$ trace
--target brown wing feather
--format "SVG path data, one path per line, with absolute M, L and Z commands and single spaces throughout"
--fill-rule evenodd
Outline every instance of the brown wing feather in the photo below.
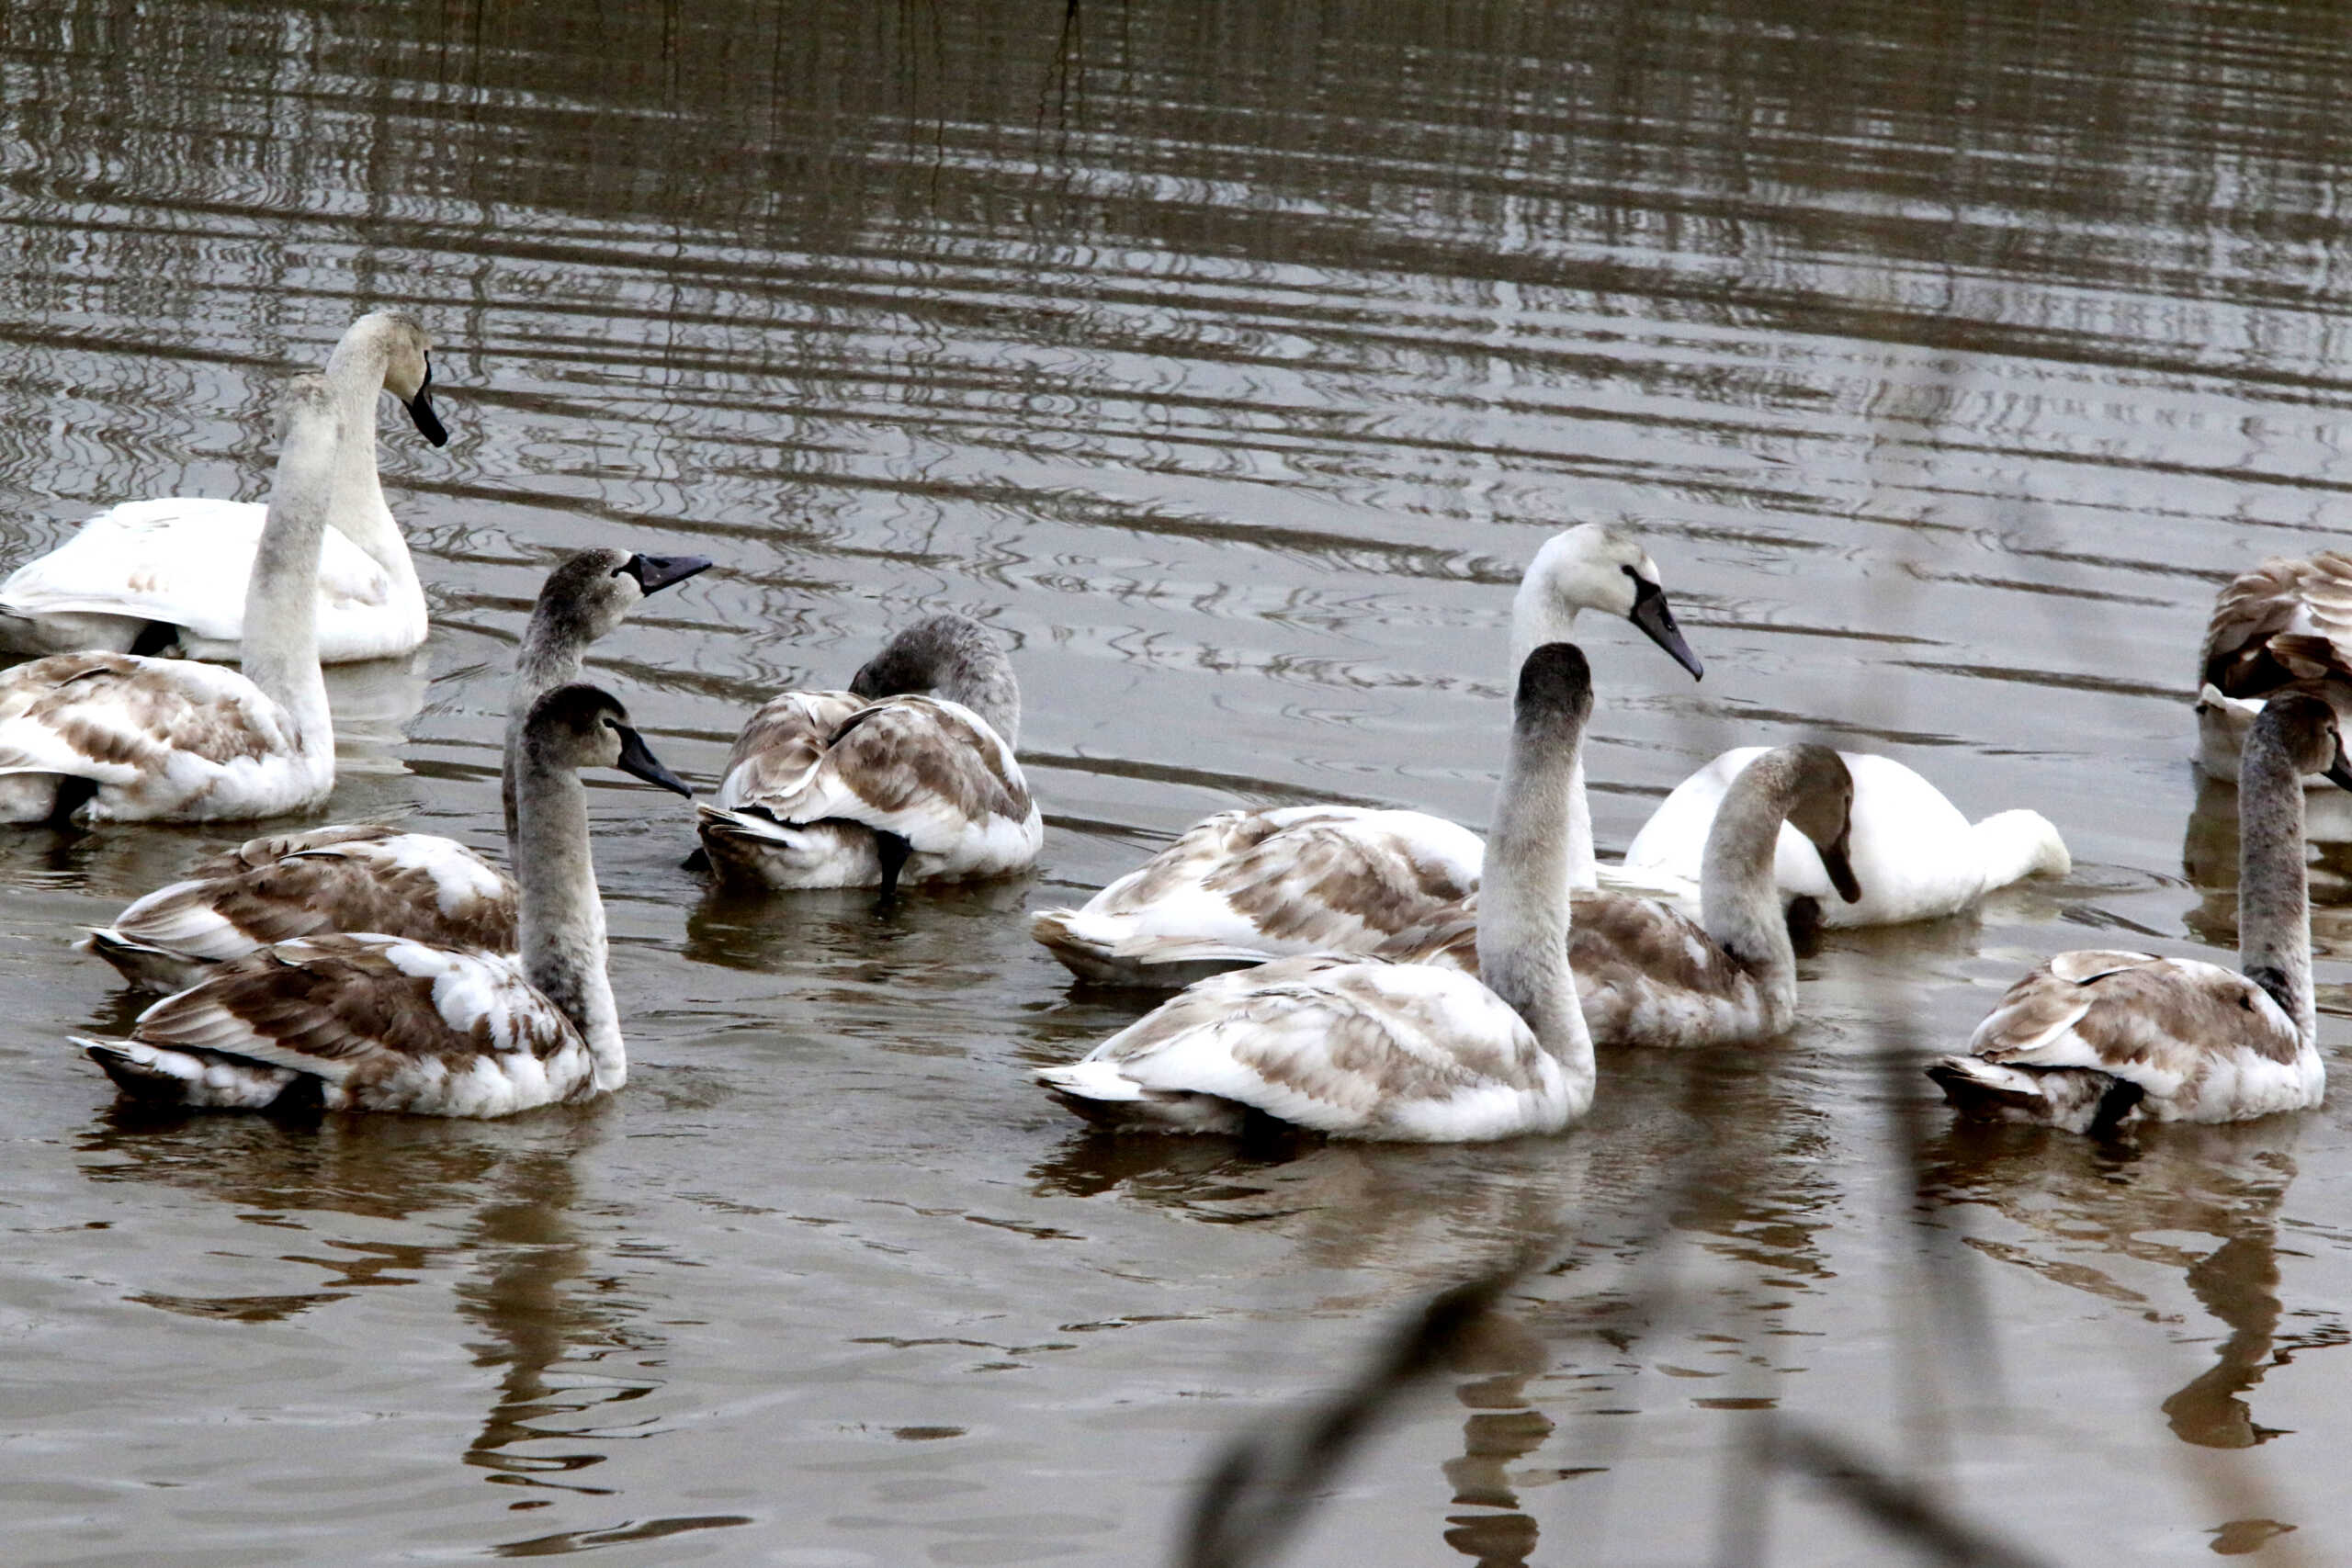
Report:
M 2231 696 L 2254 697 L 2315 671 L 2297 671 L 2296 663 L 2312 663 L 2313 649 L 2287 648 L 2282 658 L 2281 639 L 2305 631 L 2335 646 L 2322 662 L 2326 668 L 2344 668 L 2352 647 L 2352 555 L 2330 550 L 2305 559 L 2272 558 L 2233 580 L 2218 595 L 2200 653 L 2200 680 Z

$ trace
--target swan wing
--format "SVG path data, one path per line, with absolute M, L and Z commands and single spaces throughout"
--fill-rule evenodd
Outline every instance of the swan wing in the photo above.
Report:
M 244 597 L 266 510 L 264 504 L 194 498 L 173 498 L 120 504 L 90 519 L 59 548 L 19 568 L 0 586 L 0 610 L 21 616 L 96 613 L 180 626 L 209 643 L 241 642 Z M 322 644 L 335 615 L 380 610 L 391 604 L 396 591 L 389 573 L 341 533 L 331 528 L 324 536 L 320 561 L 319 599 Z
M 586 1049 L 571 1022 L 528 982 L 516 958 L 463 952 L 379 935 L 325 935 L 285 942 L 225 964 L 204 983 L 154 1003 L 137 1021 L 131 1043 L 153 1052 L 228 1061 L 317 1079 L 328 1108 L 488 1116 L 586 1095 L 594 1087 Z
M 796 730 L 756 792 L 737 791 L 743 811 L 757 811 L 787 825 L 842 820 L 904 838 L 914 852 L 954 867 L 1012 870 L 1033 860 L 1043 835 L 1041 819 L 1012 751 L 986 722 L 958 704 L 923 696 L 901 694 L 858 706 L 827 734 L 811 754 Z
M 302 749 L 293 717 L 237 671 L 197 662 L 113 654 L 67 654 L 36 660 L 0 674 L 0 773 L 53 773 L 120 784 L 198 775 L 244 761 L 259 762 Z
M 1511 1010 L 1476 980 L 1447 969 L 1318 953 L 1295 957 L 1196 983 L 1068 1068 L 1044 1070 L 1040 1077 L 1068 1097 L 1138 1104 L 1204 1097 L 1324 1133 L 1377 1139 L 1471 1141 L 1558 1128 L 1570 1115 L 1558 1068 Z
M 828 739 L 854 713 L 867 705 L 865 699 L 845 692 L 789 691 L 767 702 L 745 722 L 726 761 L 713 804 L 727 811 L 792 797 L 806 788 L 824 758 Z

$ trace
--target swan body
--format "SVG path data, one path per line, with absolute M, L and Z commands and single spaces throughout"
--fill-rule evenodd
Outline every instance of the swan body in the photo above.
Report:
M 1113 1129 L 1180 1133 L 1232 1132 L 1263 1117 L 1325 1134 L 1383 1140 L 1440 1142 L 1475 1141 L 1558 1131 L 1588 1111 L 1596 1086 L 1591 1040 L 1577 1009 L 1567 961 L 1566 804 L 1576 750 L 1590 704 L 1589 669 L 1572 644 L 1538 649 L 1522 671 L 1486 893 L 1489 919 L 1478 935 L 1479 976 L 1371 958 L 1311 953 L 1199 981 L 1070 1066 L 1041 1070 L 1039 1079 L 1071 1109 Z
M 1104 887 L 1080 909 L 1049 909 L 1033 917 L 1032 934 L 1080 978 L 1104 984 L 1179 987 L 1220 970 L 1310 953 L 1365 953 L 1474 895 L 1484 862 L 1484 842 L 1468 829 L 1428 814 L 1332 806 L 1227 810 L 1199 822 L 1144 866 Z
M 2352 554 L 2327 550 L 2307 558 L 2273 558 L 2232 581 L 2218 593 L 2200 650 L 2197 765 L 2211 777 L 2234 782 L 2247 733 L 2267 694 L 2290 683 L 2352 673 Z
M 1914 770 L 1882 755 L 1840 752 L 1853 782 L 1849 856 L 1863 896 L 1850 904 L 1837 896 L 1817 848 L 1792 826 L 1781 827 L 1774 876 L 1784 898 L 1811 897 L 1818 902 L 1823 925 L 1885 925 L 1942 918 L 1971 908 L 1985 894 L 2028 875 L 2064 875 L 2072 861 L 2055 828 L 2037 812 L 2011 809 L 1971 824 L 1945 796 Z M 1687 908 L 1695 906 L 1700 868 L 1711 825 L 1734 782 L 1767 749 L 1749 746 L 1726 751 L 1678 784 L 1635 836 L 1620 867 L 1603 871 L 1604 886 L 1671 897 Z
M 2231 1122 L 2317 1105 L 2325 1092 L 2312 986 L 2301 777 L 2314 772 L 2352 789 L 2336 718 L 2327 701 L 2297 690 L 2273 696 L 2248 735 L 2241 762 L 2240 969 L 2134 952 L 2085 951 L 2062 953 L 2016 982 L 1972 1036 L 1967 1054 L 1940 1057 L 1927 1072 L 1962 1113 L 2054 1125 L 2074 1132 L 2105 1134 L 2145 1121 Z
M 373 823 L 341 825 L 253 840 L 193 869 L 188 877 L 147 894 L 126 908 L 111 925 L 94 929 L 85 943 L 138 986 L 168 992 L 197 984 L 220 964 L 273 944 L 339 931 L 368 931 L 455 949 L 513 953 L 518 942 L 518 889 L 506 874 L 456 840 Z
M 1083 980 L 1132 987 L 1176 987 L 1222 968 L 1318 950 L 1367 953 L 1392 935 L 1442 918 L 1476 885 L 1482 852 L 1476 834 L 1426 812 L 1318 806 L 1221 813 L 1196 825 L 1142 867 L 1113 883 L 1079 909 L 1053 908 L 1032 915 L 1032 935 Z M 1578 612 L 1589 609 L 1627 617 L 1697 678 L 1703 668 L 1681 637 L 1650 558 L 1629 530 L 1589 523 L 1555 536 L 1538 550 L 1515 593 L 1510 626 L 1512 667 L 1516 671 L 1537 645 L 1567 640 Z M 1596 886 L 1589 814 L 1579 756 L 1570 779 L 1566 849 L 1572 886 Z
M 521 956 L 458 950 L 383 933 L 336 933 L 280 942 L 223 964 L 201 983 L 147 1008 L 128 1041 L 76 1040 L 126 1095 L 147 1102 L 203 1109 L 372 1111 L 487 1118 L 617 1090 L 627 1080 L 626 1051 L 606 971 L 605 924 L 590 854 L 582 766 L 609 764 L 685 795 L 688 789 L 649 753 L 616 701 L 593 687 L 573 684 L 548 694 L 532 710 L 523 748 L 518 857 L 522 886 Z
M 336 931 L 370 931 L 453 947 L 510 953 L 518 941 L 519 893 L 513 880 L 455 840 L 370 823 L 336 825 L 254 840 L 191 869 L 186 878 L 134 901 L 110 926 L 93 929 L 84 945 L 113 964 L 134 985 L 168 991 L 195 984 L 219 964 L 276 942 Z M 651 557 L 601 547 L 571 553 L 551 571 L 537 599 L 518 655 L 502 780 L 511 842 L 524 719 L 540 696 L 578 678 L 587 647 L 619 625 L 646 594 L 696 574 L 710 563 L 695 557 Z
M 1575 896 L 1568 953 L 1583 1016 L 1596 1044 L 1675 1047 L 1752 1043 L 1776 1037 L 1795 1022 L 1798 999 L 1794 953 L 1773 875 L 1781 835 L 1792 828 L 1817 849 L 1816 862 L 1827 867 L 1825 885 L 1840 902 L 1867 896 L 1847 854 L 1854 784 L 1842 758 L 1826 747 L 1800 745 L 1779 749 L 1739 774 L 1709 833 L 1699 919 L 1664 901 L 1603 891 Z M 1475 899 L 1426 930 L 1402 933 L 1378 950 L 1396 960 L 1474 970 L 1478 916 Z
M 265 505 L 214 499 L 169 498 L 121 503 L 96 514 L 60 547 L 22 566 L 0 584 L 0 649 L 24 653 L 164 651 L 215 661 L 238 660 L 244 636 L 243 591 L 265 529 Z M 401 399 L 421 432 L 437 447 L 448 438 L 430 403 L 429 344 L 413 321 L 381 310 L 356 321 L 330 358 L 325 377 L 343 417 L 334 480 L 316 588 L 319 658 L 329 664 L 397 656 L 421 646 L 427 633 L 427 606 L 404 540 L 384 501 L 375 460 L 375 395 L 384 389 Z
M 858 672 L 849 692 L 786 691 L 752 714 L 731 749 L 715 800 L 698 807 L 698 830 L 710 867 L 721 880 L 781 890 L 947 882 L 1008 875 L 1032 866 L 1043 841 L 1043 820 L 1014 755 L 1020 707 L 1011 669 L 992 634 L 965 617 L 943 615 L 906 629 Z
M 339 412 L 322 378 L 300 376 L 287 388 L 285 438 L 273 483 L 268 523 L 246 587 L 246 618 L 252 628 L 242 671 L 199 662 L 102 652 L 51 655 L 0 673 L 0 819 L 23 823 L 71 814 L 80 820 L 219 820 L 270 816 L 316 806 L 330 792 L 334 779 L 334 738 L 315 644 L 314 582 L 340 426 Z

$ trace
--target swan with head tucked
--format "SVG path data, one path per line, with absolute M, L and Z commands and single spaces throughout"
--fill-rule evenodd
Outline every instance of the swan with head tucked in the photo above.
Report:
M 1510 752 L 1498 797 L 1476 978 L 1449 967 L 1318 953 L 1201 980 L 1073 1064 L 1037 1074 L 1057 1098 L 1090 1119 L 1120 1131 L 1237 1132 L 1259 1117 L 1336 1136 L 1422 1142 L 1479 1141 L 1559 1131 L 1589 1111 L 1596 1086 L 1593 1043 L 1577 1004 L 1568 961 L 1569 892 L 1566 852 L 1570 778 L 1591 700 L 1589 666 L 1573 644 L 1546 644 L 1530 655 L 1518 680 Z
M 879 886 L 887 897 L 901 885 L 1004 876 L 1031 867 L 1043 842 L 1043 821 L 1015 757 L 1021 701 L 1012 666 L 995 635 L 974 620 L 953 614 L 932 616 L 899 633 L 853 677 L 849 692 L 790 690 L 769 701 L 747 721 L 727 760 L 715 801 L 698 806 L 698 831 L 710 869 L 723 881 L 779 890 Z
M 214 661 L 238 660 L 245 634 L 243 591 L 265 530 L 262 504 L 200 498 L 170 498 L 121 503 L 90 519 L 62 547 L 20 567 L 0 585 L 0 647 L 17 652 L 171 652 Z M 430 339 L 411 317 L 385 310 L 363 316 L 347 330 L 328 361 L 325 377 L 341 418 L 321 562 L 315 591 L 319 658 L 327 664 L 383 658 L 413 651 L 427 636 L 426 604 L 404 538 L 385 503 L 376 464 L 376 395 L 387 390 L 401 400 L 421 434 L 436 447 L 448 438 L 431 403 Z
M 581 1101 L 621 1088 L 627 1077 L 625 1044 L 608 976 L 605 923 L 592 859 L 582 768 L 609 765 L 684 795 L 689 791 L 649 752 L 616 700 L 591 685 L 567 685 L 543 697 L 528 716 L 521 746 L 517 852 L 522 891 L 520 957 L 460 950 L 379 933 L 327 934 L 279 943 L 223 965 L 207 979 L 145 1010 L 128 1041 L 75 1040 L 129 1097 L 153 1103 L 208 1109 L 373 1111 L 490 1118 L 552 1103 Z
M 1961 1112 L 2101 1134 L 2144 1121 L 2231 1122 L 2318 1105 L 2324 1095 L 2325 1069 L 2317 1051 L 2303 822 L 2302 776 L 2315 773 L 2352 789 L 2352 762 L 2347 762 L 2335 714 L 2327 701 L 2303 691 L 2286 691 L 2271 697 L 2248 734 L 2241 764 L 2240 969 L 2129 951 L 2079 951 L 2059 954 L 2013 985 L 1975 1032 L 1965 1055 L 1942 1057 L 1926 1070 Z
M 2053 824 L 2031 810 L 2004 810 L 1972 825 L 1942 794 L 1912 769 L 1882 755 L 1840 752 L 1853 782 L 1850 864 L 1864 892 L 1858 901 L 1839 898 L 1816 847 L 1791 825 L 1780 832 L 1774 874 L 1783 899 L 1812 898 L 1825 926 L 1853 927 L 1895 924 L 1942 918 L 1970 908 L 1986 894 L 2029 875 L 2066 875 L 2072 860 Z M 1601 885 L 1611 889 L 1655 895 L 1694 908 L 1712 823 L 1739 775 L 1768 750 L 1753 746 L 1725 751 L 1679 784 L 1637 833 L 1619 866 L 1601 868 Z
M 1850 902 L 1867 895 L 1847 856 L 1855 784 L 1839 754 L 1826 747 L 1800 743 L 1767 752 L 1736 779 L 1709 834 L 1702 882 L 1702 914 L 1696 921 L 1668 902 L 1603 891 L 1576 896 L 1568 953 L 1585 1021 L 1597 1045 L 1685 1046 L 1751 1043 L 1779 1036 L 1795 1022 L 1798 995 L 1794 951 L 1774 875 L 1776 848 L 1782 831 L 1794 828 L 1815 847 L 1838 899 Z M 1448 964 L 1475 973 L 1478 910 L 1475 897 L 1449 918 L 1393 939 L 1377 951 L 1399 962 Z
M 217 964 L 275 942 L 332 931 L 370 931 L 460 948 L 512 953 L 518 942 L 519 893 L 512 879 L 458 840 L 381 823 L 342 824 L 255 839 L 197 865 L 186 877 L 135 900 L 111 925 L 93 929 L 84 942 L 135 985 L 167 991 L 196 984 Z M 512 846 L 523 721 L 541 695 L 578 680 L 587 647 L 618 626 L 646 595 L 704 570 L 709 563 L 697 557 L 655 557 L 598 547 L 569 554 L 549 574 L 538 596 L 518 655 L 501 780 Z
M 1477 834 L 1424 812 L 1317 805 L 1226 811 L 1198 823 L 1140 868 L 1114 881 L 1077 909 L 1046 909 L 1032 915 L 1032 936 L 1083 980 L 1126 986 L 1171 987 L 1235 965 L 1310 952 L 1367 952 L 1399 932 L 1436 919 L 1477 887 L 1485 849 Z M 1540 548 L 1515 592 L 1510 625 L 1511 669 L 1518 671 L 1535 646 L 1566 640 L 1579 611 L 1623 615 L 1697 678 L 1703 669 L 1680 635 L 1653 562 L 1629 529 L 1589 523 L 1557 534 Z M 1569 817 L 1566 844 L 1572 886 L 1596 885 L 1590 819 L 1580 756 L 1568 783 Z
M 315 576 L 339 431 L 335 401 L 321 378 L 306 375 L 289 382 L 285 398 L 286 426 L 263 534 L 245 592 L 247 637 L 243 671 L 187 660 L 109 653 L 51 655 L 0 672 L 0 821 L 218 820 L 271 816 L 316 806 L 334 784 L 334 739 L 314 637 Z
M 2327 550 L 2307 558 L 2273 558 L 2232 581 L 2218 593 L 2200 651 L 2197 765 L 2211 777 L 2234 782 L 2248 730 L 2268 694 L 2290 683 L 2352 675 L 2352 554 Z

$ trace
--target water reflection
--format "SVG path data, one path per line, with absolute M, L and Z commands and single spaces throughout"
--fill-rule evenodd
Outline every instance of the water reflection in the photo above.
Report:
M 2164 1399 L 2160 1407 L 2171 1432 L 2184 1442 L 2209 1448 L 2250 1448 L 2282 1434 L 2257 1422 L 2245 1397 L 2273 1370 L 2305 1351 L 2352 1343 L 2352 1329 L 2335 1311 L 2299 1311 L 2304 1327 L 2281 1335 L 2278 1231 L 2282 1204 L 2298 1170 L 2293 1153 L 2308 1123 L 2303 1116 L 2277 1116 L 2252 1122 L 2213 1127 L 2167 1125 L 2146 1129 L 2133 1145 L 2115 1145 L 2041 1129 L 1959 1121 L 1928 1146 L 1921 1191 L 1943 1202 L 1989 1206 L 2024 1234 L 2022 1237 L 1973 1235 L 1970 1243 L 1984 1254 L 2111 1303 L 2161 1314 L 2164 1303 L 2133 1280 L 2135 1263 L 2178 1274 L 2195 1303 L 2223 1329 L 2210 1368 Z

